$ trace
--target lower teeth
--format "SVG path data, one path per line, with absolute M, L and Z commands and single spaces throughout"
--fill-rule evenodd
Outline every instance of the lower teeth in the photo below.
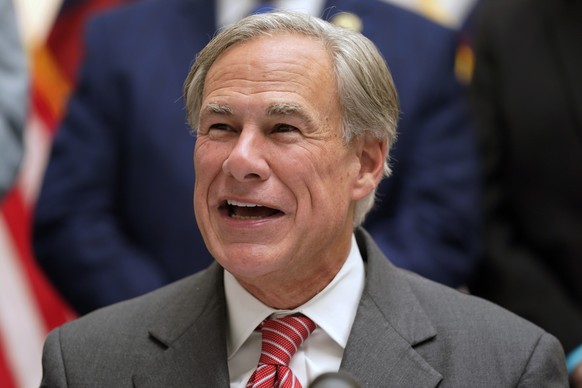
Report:
M 259 216 L 242 216 L 234 214 L 230 217 L 233 218 L 241 220 L 259 219 L 263 218 Z

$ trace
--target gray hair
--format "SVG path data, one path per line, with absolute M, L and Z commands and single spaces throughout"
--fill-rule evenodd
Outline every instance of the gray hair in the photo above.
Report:
M 302 13 L 282 11 L 272 13 L 251 15 L 226 28 L 216 35 L 198 55 L 185 81 L 184 88 L 188 121 L 192 128 L 198 128 L 206 76 L 213 63 L 229 47 L 260 37 L 286 33 L 302 35 L 316 39 L 322 42 L 331 56 L 334 68 L 334 74 L 337 81 L 343 129 L 344 144 L 349 144 L 353 139 L 369 136 L 386 142 L 388 151 L 395 142 L 399 108 L 399 101 L 391 75 L 381 54 L 372 42 L 361 34 Z M 356 204 L 354 226 L 360 225 L 375 203 L 375 190 Z M 391 172 L 387 155 L 384 166 L 384 175 L 389 176 Z

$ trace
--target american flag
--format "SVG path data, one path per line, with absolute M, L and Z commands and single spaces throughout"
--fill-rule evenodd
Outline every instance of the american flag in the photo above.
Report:
M 82 46 L 83 28 L 88 18 L 94 13 L 127 1 L 121 0 L 64 0 L 46 40 L 38 47 L 32 47 L 30 60 L 31 76 L 30 111 L 25 130 L 25 155 L 20 175 L 14 187 L 3 200 L 0 207 L 0 388 L 21 388 L 38 387 L 42 375 L 41 364 L 42 348 L 46 334 L 55 327 L 75 317 L 74 313 L 58 295 L 37 265 L 31 246 L 31 222 L 34 205 L 42 179 L 53 136 L 63 113 L 70 92 L 73 87 L 77 68 L 82 56 Z

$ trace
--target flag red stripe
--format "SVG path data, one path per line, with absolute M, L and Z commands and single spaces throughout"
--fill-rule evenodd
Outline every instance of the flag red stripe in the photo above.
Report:
M 71 311 L 60 298 L 38 267 L 33 256 L 31 248 L 30 231 L 30 226 L 31 212 L 25 205 L 19 190 L 15 189 L 8 194 L 2 207 L 2 212 L 8 231 L 20 258 L 20 263 L 29 281 L 29 286 L 32 292 L 35 297 L 36 307 L 39 311 L 44 321 L 45 328 L 49 330 L 69 320 L 74 315 Z
M 45 125 L 45 127 L 52 135 L 56 130 L 57 122 L 57 118 L 49 106 L 47 102 L 47 98 L 39 89 L 38 85 L 34 82 L 32 83 L 31 91 L 32 105 L 36 115 L 38 115 Z
M 6 352 L 3 343 L 2 337 L 0 334 L 0 383 L 3 388 L 16 388 L 16 385 L 5 356 Z

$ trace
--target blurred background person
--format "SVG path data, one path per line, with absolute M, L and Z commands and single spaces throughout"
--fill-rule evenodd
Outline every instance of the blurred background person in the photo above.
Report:
M 232 23 L 259 5 L 251 1 L 145 0 L 99 15 L 87 27 L 84 58 L 75 89 L 56 136 L 35 214 L 34 243 L 37 260 L 66 300 L 80 313 L 141 294 L 206 267 L 211 259 L 196 228 L 193 214 L 183 210 L 190 207 L 194 178 L 190 155 L 195 141 L 187 129 L 181 95 L 182 82 L 192 61 L 191 53 L 203 48 L 218 27 Z M 380 187 L 379 205 L 365 224 L 392 262 L 455 288 L 467 282 L 478 256 L 478 182 L 476 148 L 462 87 L 455 77 L 454 66 L 458 32 L 388 2 L 375 0 L 337 0 L 333 1 L 281 1 L 271 5 L 308 12 L 362 32 L 374 41 L 388 61 L 401 99 L 402 117 L 392 163 L 394 176 Z
M 475 69 L 471 93 L 480 136 L 483 163 L 485 238 L 485 260 L 471 291 L 511 310 L 542 327 L 559 338 L 565 349 L 573 386 L 582 388 L 582 218 L 582 2 L 577 0 L 489 0 L 484 2 L 475 15 Z
M 0 0 L 0 202 L 12 186 L 19 170 L 23 152 L 23 134 L 28 106 L 28 90 L 29 84 L 25 53 L 23 49 L 12 2 L 12 0 Z

